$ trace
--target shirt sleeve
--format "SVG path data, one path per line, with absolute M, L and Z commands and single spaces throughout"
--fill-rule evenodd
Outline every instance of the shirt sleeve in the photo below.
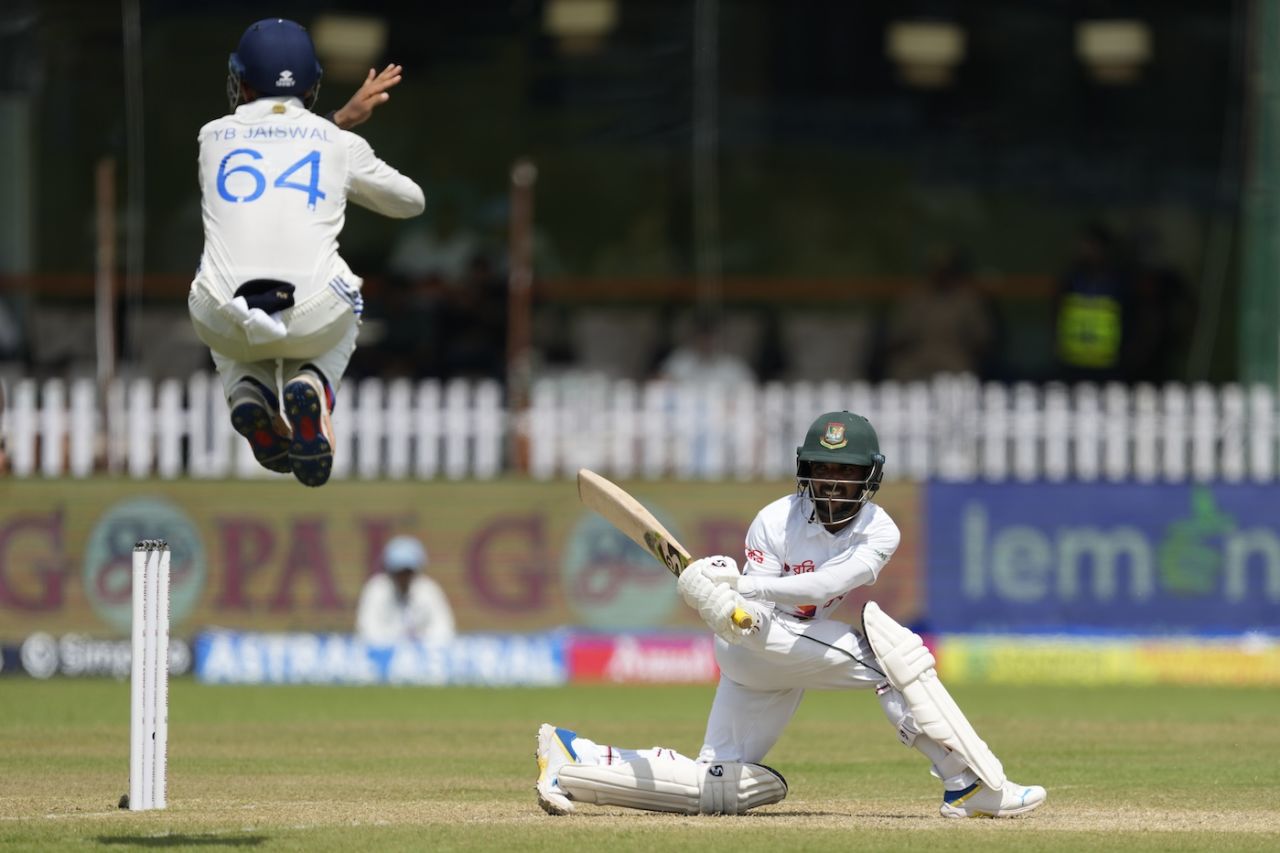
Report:
M 390 621 L 385 604 L 385 596 L 376 576 L 368 579 L 362 589 L 357 607 L 356 630 L 357 636 L 366 643 L 377 646 L 387 645 L 395 641 L 396 626 Z
M 763 512 L 756 516 L 748 530 L 745 545 L 745 560 L 743 564 L 743 575 L 753 579 L 761 579 L 780 578 L 783 573 L 783 563 L 780 549 L 775 546 L 769 533 L 768 525 Z M 740 587 L 744 581 L 739 581 Z
M 420 578 L 417 582 L 421 588 L 415 592 L 416 623 L 419 627 L 419 637 L 424 640 L 434 642 L 446 642 L 452 640 L 456 634 L 454 614 L 443 591 L 438 584 L 428 578 Z
M 896 525 L 890 523 L 815 568 L 813 572 L 787 576 L 748 576 L 739 582 L 739 593 L 748 600 L 765 600 L 786 605 L 801 605 L 822 602 L 847 593 L 857 587 L 872 584 L 899 544 L 900 534 Z M 752 548 L 749 533 L 748 549 Z
M 368 143 L 361 137 L 353 133 L 343 131 L 349 143 L 349 175 L 348 200 L 372 211 L 393 218 L 408 218 L 422 213 L 425 205 L 423 192 L 417 184 L 377 157 Z

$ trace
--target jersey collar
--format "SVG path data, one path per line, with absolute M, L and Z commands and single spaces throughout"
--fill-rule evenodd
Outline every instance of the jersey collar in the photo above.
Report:
M 294 96 L 264 96 L 236 108 L 235 115 L 240 118 L 253 119 L 263 118 L 274 112 L 279 112 L 278 107 L 283 107 L 286 115 L 296 115 L 298 111 L 305 111 L 301 99 Z

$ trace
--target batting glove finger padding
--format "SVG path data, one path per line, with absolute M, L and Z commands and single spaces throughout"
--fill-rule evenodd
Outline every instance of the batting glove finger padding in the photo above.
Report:
M 756 629 L 741 629 L 734 625 L 732 617 L 736 609 L 747 609 L 748 605 L 741 595 L 724 583 L 713 583 L 702 571 L 695 568 L 694 563 L 680 575 L 677 584 L 679 592 L 687 604 L 698 612 L 703 621 L 719 636 L 728 642 L 737 644 Z
M 701 571 L 693 570 L 694 563 L 680 574 L 677 583 L 677 588 L 685 602 L 693 609 L 699 610 L 703 602 L 710 596 L 715 586 Z
M 695 570 L 699 571 L 714 584 L 725 584 L 735 590 L 741 577 L 736 561 L 732 557 L 721 555 L 700 558 L 689 565 L 686 571 Z
M 737 593 L 722 583 L 714 586 L 710 596 L 699 609 L 699 614 L 717 636 L 732 644 L 740 643 L 744 639 L 745 633 L 735 626 L 732 619 L 734 611 L 745 606 L 746 601 Z

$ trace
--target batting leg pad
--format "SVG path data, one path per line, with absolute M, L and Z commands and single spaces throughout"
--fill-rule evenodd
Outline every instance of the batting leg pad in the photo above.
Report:
M 873 602 L 868 602 L 863 609 L 862 617 L 864 633 L 891 684 L 902 694 L 921 732 L 961 756 L 977 776 L 994 789 L 1001 790 L 1006 778 L 1001 763 L 977 734 L 937 676 L 935 660 L 919 636 L 888 616 Z
M 566 765 L 560 770 L 559 783 L 574 801 L 688 815 L 701 814 L 736 815 L 758 806 L 780 802 L 787 794 L 787 785 L 782 775 L 764 765 L 730 762 L 714 763 L 634 761 L 615 765 Z

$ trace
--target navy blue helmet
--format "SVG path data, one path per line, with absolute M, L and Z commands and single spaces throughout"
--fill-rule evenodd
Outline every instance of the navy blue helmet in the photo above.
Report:
M 233 111 L 241 100 L 241 82 L 247 83 L 259 96 L 294 96 L 303 100 L 309 110 L 314 104 L 319 88 L 322 71 L 312 41 L 304 27 L 294 21 L 278 18 L 268 18 L 252 24 L 241 37 L 236 51 L 229 56 L 227 88 L 230 106 Z

